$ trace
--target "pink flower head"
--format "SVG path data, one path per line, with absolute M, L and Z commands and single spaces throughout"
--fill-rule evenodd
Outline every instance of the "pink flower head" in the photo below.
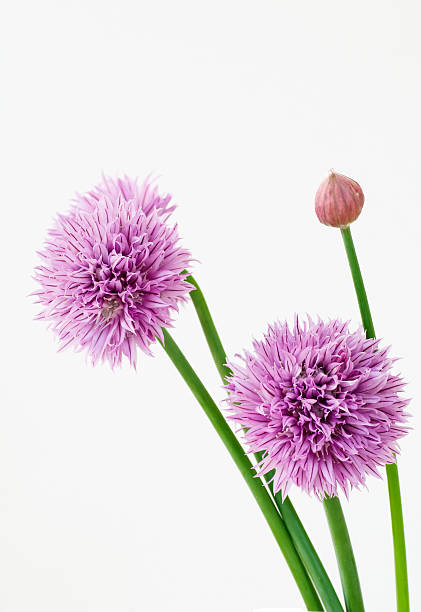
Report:
M 364 202 L 364 194 L 359 184 L 355 181 L 343 175 L 335 173 L 332 170 L 329 175 L 321 184 L 316 194 L 315 203 L 315 208 L 317 216 L 321 223 L 330 226 L 340 228 L 344 228 L 357 219 L 361 212 Z
M 121 363 L 124 354 L 134 366 L 136 362 L 136 346 L 150 355 L 149 345 L 158 338 L 163 339 L 161 328 L 171 326 L 171 314 L 186 297 L 192 288 L 183 272 L 192 261 L 189 252 L 180 247 L 177 227 L 168 225 L 167 220 L 175 206 L 169 206 L 171 197 L 159 195 L 156 187 L 147 180 L 141 186 L 127 177 L 115 180 L 103 176 L 103 181 L 91 191 L 83 195 L 78 194 L 75 203 L 67 215 L 59 215 L 40 254 L 43 261 L 36 269 L 35 277 L 42 287 L 34 293 L 44 308 L 36 318 L 51 321 L 63 349 L 70 344 L 79 350 L 86 348 L 93 364 L 101 360 L 108 360 L 112 367 Z
M 284 497 L 293 483 L 310 493 L 314 491 L 319 497 L 336 495 L 340 486 L 348 495 L 348 486 L 357 487 L 364 483 L 367 473 L 379 476 L 378 467 L 395 461 L 394 453 L 399 452 L 397 440 L 407 433 L 405 409 L 409 401 L 400 397 L 404 384 L 402 378 L 390 372 L 393 362 L 388 356 L 388 349 L 379 348 L 379 340 L 366 339 L 362 328 L 352 334 L 348 329 L 348 324 L 337 320 L 315 323 L 309 318 L 307 323 L 300 324 L 297 318 L 292 331 L 286 323 L 274 323 L 261 341 L 253 341 L 254 353 L 246 352 L 239 363 L 228 364 L 234 374 L 228 378 L 229 404 L 232 418 L 241 424 L 250 453 L 265 452 L 260 465 L 260 475 L 274 470 L 273 484 L 275 492 L 281 490 Z

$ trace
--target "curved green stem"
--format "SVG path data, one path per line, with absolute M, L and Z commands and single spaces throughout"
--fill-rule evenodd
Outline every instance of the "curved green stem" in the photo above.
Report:
M 288 496 L 283 503 L 281 493 L 273 495 L 273 487 L 269 482 L 272 476 L 268 473 L 265 477 L 276 504 L 294 543 L 295 547 L 301 558 L 314 584 L 325 607 L 326 612 L 343 612 L 343 608 L 323 565 Z M 190 275 L 187 279 L 195 288 L 190 294 L 214 361 L 224 384 L 226 384 L 226 377 L 231 375 L 231 370 L 225 365 L 227 360 L 225 351 L 203 294 L 198 284 Z M 261 459 L 257 454 L 257 462 Z
M 323 502 L 334 546 L 340 574 L 345 599 L 347 612 L 364 612 L 364 607 L 356 564 L 348 531 L 340 502 L 338 497 L 326 497 Z
M 386 466 L 393 538 L 395 567 L 397 608 L 398 612 L 409 612 L 409 594 L 404 526 L 398 470 L 397 463 Z M 350 229 L 349 226 L 341 231 L 358 301 L 362 322 L 368 338 L 375 338 L 375 332 L 367 296 Z
M 163 347 L 201 406 L 239 469 L 263 513 L 293 575 L 308 610 L 322 611 L 322 605 L 304 567 L 281 517 L 268 492 L 261 480 L 257 478 L 251 462 L 217 406 L 179 348 L 166 329 L 163 329 L 164 341 Z
M 195 291 L 191 291 L 190 295 L 200 322 L 212 356 L 217 369 L 224 384 L 226 384 L 226 377 L 231 375 L 231 370 L 225 365 L 227 360 L 226 355 L 214 323 L 209 309 L 203 294 L 195 279 L 190 274 L 186 280 L 195 287 Z

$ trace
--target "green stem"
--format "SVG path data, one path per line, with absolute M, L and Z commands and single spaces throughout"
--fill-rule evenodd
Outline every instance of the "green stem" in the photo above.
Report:
M 362 321 L 366 334 L 367 338 L 375 338 L 375 332 L 367 295 L 364 284 L 349 225 L 346 229 L 341 229 L 342 236 L 353 280 L 358 302 Z
M 410 607 L 409 600 L 409 594 L 406 553 L 402 505 L 398 470 L 397 463 L 386 466 L 390 507 L 391 512 L 395 562 L 396 582 L 397 608 L 398 612 L 409 612 Z
M 217 369 L 224 384 L 226 384 L 226 377 L 231 375 L 231 370 L 225 365 L 227 360 L 226 355 L 215 326 L 209 309 L 203 294 L 195 279 L 190 274 L 186 280 L 195 287 L 195 291 L 191 291 L 190 295 L 203 330 L 212 356 Z
M 386 465 L 386 468 L 393 538 L 395 567 L 397 612 L 409 612 L 409 593 L 403 516 L 397 463 Z M 362 322 L 368 338 L 375 338 L 375 332 L 367 296 L 350 229 L 348 226 L 341 231 L 358 301 Z
M 290 536 L 279 513 L 262 481 L 256 476 L 251 462 L 217 406 L 179 348 L 166 329 L 163 329 L 164 340 L 163 347 L 201 406 L 239 469 L 263 513 L 293 575 L 308 610 L 322 611 L 322 605 L 310 580 L 299 556 L 296 551 Z
M 290 533 L 296 548 L 314 582 L 316 588 L 325 607 L 326 612 L 342 612 L 343 608 L 326 571 L 307 533 L 298 516 L 292 503 L 287 496 L 283 502 L 279 491 L 274 497 L 278 507 Z
M 323 565 L 288 496 L 283 503 L 281 493 L 274 495 L 272 485 L 268 484 L 276 504 L 290 534 L 296 548 L 318 592 L 327 612 L 343 612 L 343 608 Z M 186 280 L 196 288 L 190 294 L 213 358 L 224 384 L 227 382 L 226 377 L 232 374 L 231 370 L 225 365 L 227 360 L 226 354 L 203 294 L 194 278 L 190 275 Z M 269 483 L 271 477 L 268 473 L 264 479 Z M 257 462 L 262 458 L 256 455 Z
M 356 564 L 348 531 L 340 502 L 338 497 L 326 497 L 323 502 L 332 538 L 334 546 L 340 574 L 345 599 L 347 612 L 364 612 L 364 607 Z

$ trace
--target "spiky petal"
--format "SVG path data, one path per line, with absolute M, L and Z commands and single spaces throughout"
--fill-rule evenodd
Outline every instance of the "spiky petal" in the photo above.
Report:
M 35 294 L 44 308 L 37 318 L 52 322 L 62 348 L 71 345 L 77 349 L 86 349 L 94 364 L 100 360 L 108 360 L 112 367 L 121 363 L 124 354 L 135 366 L 137 346 L 150 355 L 149 345 L 162 336 L 161 328 L 171 326 L 171 315 L 186 298 L 192 287 L 185 279 L 186 274 L 181 273 L 190 265 L 191 257 L 188 251 L 180 247 L 177 227 L 166 223 L 174 207 L 170 205 L 171 196 L 161 197 L 153 183 L 147 180 L 140 186 L 128 177 L 115 180 L 103 176 L 103 181 L 87 194 L 78 195 L 68 215 L 59 215 L 40 254 L 44 262 L 36 268 L 35 277 L 42 287 Z
M 362 329 L 351 333 L 347 323 L 336 320 L 325 323 L 319 320 L 316 324 L 309 318 L 308 322 L 299 323 L 297 318 L 293 330 L 285 323 L 276 323 L 270 327 L 263 340 L 253 342 L 253 353 L 246 351 L 240 362 L 228 363 L 233 372 L 227 387 L 231 417 L 241 424 L 250 453 L 265 452 L 259 468 L 262 475 L 274 470 L 273 484 L 275 492 L 282 490 L 284 497 L 293 483 L 309 493 L 314 492 L 320 497 L 336 495 L 339 487 L 347 494 L 349 486 L 356 487 L 365 483 L 366 475 L 371 474 L 378 476 L 378 467 L 395 461 L 394 453 L 399 453 L 398 439 L 407 433 L 407 415 L 405 411 L 408 401 L 400 396 L 404 383 L 401 377 L 391 372 L 393 360 L 388 357 L 388 349 L 380 348 L 378 340 L 367 340 Z

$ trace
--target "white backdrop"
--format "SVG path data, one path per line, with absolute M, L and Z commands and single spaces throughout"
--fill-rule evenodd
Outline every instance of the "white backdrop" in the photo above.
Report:
M 102 173 L 159 174 L 161 188 L 174 194 L 183 242 L 200 261 L 193 269 L 206 294 L 229 355 L 245 347 L 276 318 L 291 318 L 295 312 L 351 318 L 355 326 L 360 320 L 339 232 L 319 225 L 313 211 L 314 193 L 331 166 L 362 183 L 367 205 L 353 229 L 367 285 L 377 333 L 391 344 L 409 386 L 414 431 L 404 440 L 400 465 L 406 525 L 413 609 L 421 609 L 419 453 L 419 287 L 421 48 L 419 36 L 420 6 L 414 1 L 220 1 L 8 1 L 1 25 L 2 85 L 2 338 L 4 360 L 0 420 L 0 610 L 4 612 L 250 612 L 255 608 L 301 606 L 299 595 L 261 514 L 226 452 L 161 348 L 154 347 L 155 359 L 140 356 L 137 374 L 126 366 L 112 374 L 108 366 L 87 367 L 82 354 L 57 353 L 52 333 L 32 319 L 38 309 L 27 296 L 36 287 L 30 277 L 47 229 L 57 211 L 65 211 L 74 192 L 89 189 Z M 368 492 L 356 492 L 344 503 L 369 612 L 395 610 L 392 547 L 385 481 L 370 479 Z M 181 310 L 174 335 L 217 399 L 224 396 L 190 304 Z M 339 581 L 321 504 L 295 490 L 291 496 L 339 589 Z

